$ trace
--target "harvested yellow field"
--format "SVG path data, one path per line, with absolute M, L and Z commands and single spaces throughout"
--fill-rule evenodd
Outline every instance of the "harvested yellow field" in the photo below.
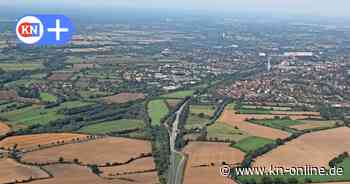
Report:
M 190 142 L 184 149 L 184 153 L 188 155 L 188 160 L 186 166 L 185 174 L 184 179 L 184 184 L 197 184 L 201 183 L 220 184 L 235 184 L 235 182 L 227 178 L 220 175 L 220 168 L 223 162 L 230 165 L 241 163 L 244 157 L 244 153 L 237 149 L 229 147 L 229 144 L 225 143 L 194 142 Z
M 117 179 L 111 180 L 112 181 L 116 184 L 160 184 L 158 177 L 157 172 L 149 172 L 145 173 L 141 173 L 126 175 L 125 176 L 121 176 Z
M 57 165 L 45 166 L 44 168 L 53 175 L 53 178 L 37 181 L 33 181 L 29 183 L 33 184 L 112 184 L 113 182 L 99 178 L 98 176 L 94 174 L 86 167 L 79 166 L 71 164 L 59 164 Z M 119 182 L 114 182 L 116 184 Z
M 275 166 L 279 166 L 287 168 L 294 167 L 302 167 L 308 165 L 319 167 L 327 167 L 330 160 L 344 152 L 350 152 L 350 128 L 344 127 L 332 129 L 306 134 L 290 142 L 285 145 L 281 146 L 262 156 L 257 158 L 254 164 L 255 167 L 260 166 L 265 166 L 269 167 L 271 164 Z
M 145 157 L 147 158 L 143 158 L 135 160 L 128 164 L 118 166 L 106 167 L 102 167 L 99 169 L 103 172 L 102 176 L 110 178 L 113 178 L 120 177 L 120 175 L 127 175 L 131 173 L 131 174 L 137 172 L 145 172 L 153 170 L 155 170 L 155 166 L 153 157 Z
M 209 165 L 212 163 L 221 165 L 223 161 L 229 164 L 235 164 L 239 163 L 243 160 L 244 154 L 243 152 L 237 149 L 233 148 L 230 147 L 228 143 L 222 143 L 200 142 L 191 142 L 184 148 L 184 153 L 189 155 L 189 159 L 187 163 L 188 166 L 194 167 L 199 166 L 205 164 Z
M 224 177 L 220 175 L 219 166 L 214 166 L 210 167 L 201 167 L 186 169 L 184 184 L 237 184 L 236 182 L 231 179 Z
M 0 121 L 0 135 L 3 135 L 9 133 L 11 130 L 11 128 L 5 123 Z
M 40 145 L 40 146 L 56 144 L 58 142 L 56 141 L 63 142 L 69 142 L 73 140 L 78 138 L 82 140 L 87 138 L 87 135 L 80 134 L 66 133 L 50 133 L 46 134 L 37 134 L 29 135 L 17 136 L 9 137 L 5 139 L 0 142 L 0 147 L 2 147 L 6 149 L 11 148 L 16 145 L 17 145 L 17 149 L 26 150 L 36 148 Z
M 61 156 L 66 161 L 72 161 L 77 158 L 81 164 L 90 164 L 105 165 L 107 162 L 111 164 L 114 163 L 124 163 L 133 158 L 139 157 L 143 154 L 147 154 L 152 152 L 150 142 L 141 140 L 129 139 L 125 138 L 121 138 L 107 137 L 109 138 L 98 139 L 76 144 L 68 144 L 45 149 L 28 153 L 23 156 L 23 160 L 27 162 L 34 163 L 38 163 L 57 162 Z
M 118 179 L 114 179 L 110 180 L 99 177 L 91 172 L 89 168 L 72 164 L 55 164 L 57 165 L 45 166 L 44 168 L 53 175 L 53 178 L 42 180 L 29 182 L 32 184 L 159 184 L 158 177 L 156 172 L 145 173 L 126 175 L 128 176 Z
M 8 183 L 16 181 L 25 181 L 31 178 L 36 179 L 43 178 L 47 178 L 50 176 L 45 172 L 37 167 L 23 165 L 11 159 L 7 159 L 3 158 L 5 159 L 0 159 L 0 183 Z

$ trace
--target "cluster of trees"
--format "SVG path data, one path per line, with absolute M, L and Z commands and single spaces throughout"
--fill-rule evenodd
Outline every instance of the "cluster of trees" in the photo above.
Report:
M 100 109 L 100 108 L 104 108 L 103 104 L 96 104 L 98 105 L 92 104 L 94 105 L 87 105 L 79 107 L 69 108 L 63 108 L 58 111 L 58 113 L 66 115 L 71 115 L 87 112 L 96 111 Z
M 0 113 L 1 112 L 6 112 L 15 110 L 31 106 L 33 104 L 29 103 L 12 103 L 14 104 L 10 104 L 6 106 L 6 108 L 1 109 Z M 2 119 L 2 120 L 7 121 L 6 119 Z M 11 103 L 10 101 L 9 103 Z
M 101 172 L 100 170 L 96 164 L 92 164 L 94 165 L 88 165 L 89 169 L 90 167 L 91 172 L 92 172 L 97 175 L 98 175 L 102 174 L 102 170 Z
M 320 115 L 324 118 L 328 120 L 333 119 L 345 119 L 345 113 L 350 111 L 348 109 L 333 107 L 329 104 L 322 104 L 320 108 Z
M 30 88 L 22 86 L 18 86 L 16 92 L 17 90 L 17 94 L 21 97 L 30 98 L 34 98 L 38 99 L 40 97 L 40 93 L 39 89 L 34 87 L 32 88 Z
M 63 69 L 65 66 L 65 65 L 64 61 L 67 60 L 67 57 L 63 56 L 64 57 L 60 56 L 60 57 L 55 56 L 53 57 L 47 58 L 43 63 L 44 66 L 46 70 L 51 71 L 55 71 Z M 50 75 L 49 73 L 48 77 Z
M 40 70 L 28 71 L 24 70 L 21 70 L 17 71 L 9 71 L 5 72 L 5 71 L 0 72 L 0 86 L 1 88 L 3 84 L 14 81 L 22 79 L 23 77 L 31 75 L 36 73 Z
M 164 184 L 167 183 L 168 172 L 170 164 L 170 154 L 171 156 L 170 147 L 170 141 L 168 131 L 165 126 L 161 125 L 162 126 L 155 126 L 150 129 L 152 136 L 152 151 L 155 162 L 156 167 L 160 179 L 160 183 Z
M 225 108 L 228 104 L 233 102 L 233 99 L 228 97 L 224 97 L 224 98 L 221 104 L 219 104 L 219 106 L 213 114 L 213 115 L 210 119 L 210 123 L 206 125 L 208 126 L 215 123 L 216 121 L 220 116 L 224 110 Z
M 334 158 L 329 162 L 329 166 L 332 168 L 337 166 L 337 165 L 341 163 L 347 158 L 349 158 L 349 156 L 348 152 L 345 152 L 343 153 L 338 156 Z

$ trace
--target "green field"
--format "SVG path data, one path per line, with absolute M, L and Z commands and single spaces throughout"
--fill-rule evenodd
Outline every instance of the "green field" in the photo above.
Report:
M 266 114 L 268 115 L 272 113 L 271 110 L 265 109 L 248 109 L 242 108 L 237 111 L 241 114 Z
M 194 114 L 200 114 L 202 113 L 208 116 L 212 116 L 215 111 L 216 107 L 213 105 L 191 105 L 190 108 L 190 112 Z
M 30 70 L 41 69 L 45 67 L 40 63 L 0 63 L 0 68 L 1 68 L 6 71 L 11 71 L 26 70 Z
M 205 118 L 198 117 L 198 115 L 189 115 L 187 120 L 186 123 L 185 127 L 186 129 L 201 128 L 205 127 L 208 122 L 209 124 L 209 119 Z
M 338 165 L 338 168 L 343 168 L 343 175 L 338 176 L 330 175 L 330 174 L 322 176 L 321 175 L 299 176 L 284 175 L 282 176 L 270 176 L 268 177 L 274 180 L 278 178 L 284 180 L 284 182 L 287 182 L 287 180 L 292 178 L 297 179 L 300 184 L 306 183 L 305 180 L 307 179 L 312 181 L 312 183 L 335 182 L 350 181 L 350 158 L 346 158 L 342 163 Z M 241 176 L 237 178 L 243 183 L 247 183 L 247 181 L 250 181 L 255 180 L 257 184 L 262 183 L 262 178 L 263 180 L 264 176 Z
M 257 137 L 248 137 L 238 142 L 237 144 L 233 145 L 233 147 L 237 148 L 247 153 L 248 153 L 262 147 L 266 145 L 274 142 L 274 141 L 269 139 Z
M 159 99 L 161 100 L 153 100 L 148 103 L 148 113 L 152 121 L 152 125 L 160 125 L 161 121 L 162 118 L 166 116 L 169 112 L 169 110 L 164 100 Z
M 301 121 L 288 119 L 272 119 L 268 120 L 252 120 L 251 122 L 259 124 L 270 127 L 279 129 L 283 129 L 283 130 L 291 132 L 295 132 L 296 131 L 288 127 L 290 127 L 291 126 L 305 124 Z
M 188 96 L 192 96 L 193 95 L 195 91 L 193 90 L 185 90 L 183 91 L 179 91 L 163 95 L 160 97 L 171 98 L 184 98 Z
M 216 123 L 212 125 L 207 127 L 207 139 L 215 139 L 215 138 L 221 141 L 229 140 L 230 141 L 234 141 L 236 142 L 243 139 L 248 137 L 249 135 L 246 133 L 240 130 L 233 128 L 233 127 L 223 123 L 217 122 Z
M 40 98 L 42 101 L 49 102 L 56 102 L 57 101 L 57 97 L 53 95 L 48 93 L 43 92 L 41 93 L 40 94 Z
M 81 128 L 79 131 L 80 132 L 92 134 L 103 134 L 111 132 L 117 132 L 126 130 L 137 129 L 141 129 L 145 127 L 144 124 L 145 123 L 141 120 L 127 119 L 120 119 L 122 120 L 111 121 L 95 124 Z
M 71 108 L 78 107 L 90 104 L 90 103 L 83 102 L 77 101 L 69 101 L 71 102 L 66 102 L 61 104 L 60 106 L 46 109 L 42 106 L 31 106 L 3 113 L 0 114 L 0 117 L 9 120 L 10 123 L 14 125 L 21 125 L 28 126 L 36 124 L 46 124 L 50 122 L 64 117 L 64 115 L 58 113 L 59 110 L 65 108 Z

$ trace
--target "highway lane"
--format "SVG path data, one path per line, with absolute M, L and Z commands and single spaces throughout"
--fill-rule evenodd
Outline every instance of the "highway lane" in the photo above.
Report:
M 175 147 L 176 138 L 177 138 L 179 131 L 178 126 L 179 128 L 179 122 L 180 116 L 183 111 L 184 107 L 186 106 L 187 102 L 185 102 L 176 113 L 176 118 L 174 122 L 172 127 L 172 131 L 170 133 L 170 147 L 171 151 L 170 164 L 169 173 L 168 184 L 181 184 L 182 178 L 182 170 L 184 167 L 185 162 L 185 158 L 182 153 L 177 151 Z M 177 166 L 176 163 L 176 154 L 178 154 L 182 155 L 182 158 L 179 164 Z

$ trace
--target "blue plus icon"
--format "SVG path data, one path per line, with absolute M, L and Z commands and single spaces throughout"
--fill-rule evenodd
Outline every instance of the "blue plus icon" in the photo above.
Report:
M 48 28 L 48 32 L 55 32 L 56 34 L 56 41 L 60 41 L 60 38 L 61 32 L 69 32 L 69 28 L 64 28 L 60 27 L 60 19 L 56 19 L 56 27 L 54 28 Z

